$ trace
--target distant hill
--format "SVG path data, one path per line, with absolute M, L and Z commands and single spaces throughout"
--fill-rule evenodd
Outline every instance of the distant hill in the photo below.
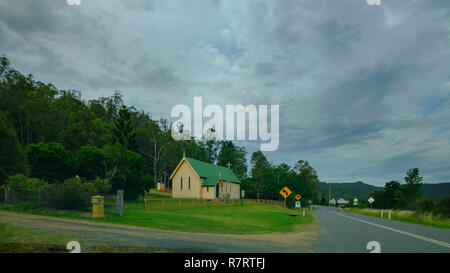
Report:
M 443 198 L 450 197 L 450 182 L 445 182 L 447 183 L 427 184 L 423 184 L 422 188 L 423 190 L 423 195 L 424 197 Z
M 338 199 L 339 198 L 343 198 L 347 200 L 351 200 L 355 197 L 359 199 L 368 199 L 372 193 L 376 190 L 382 190 L 383 188 L 370 185 L 360 181 L 356 182 L 334 183 L 319 182 L 318 187 L 319 191 L 324 190 L 328 197 L 330 186 L 331 185 L 332 198 Z
M 321 182 L 318 183 L 318 187 L 319 191 L 324 191 L 327 197 L 328 197 L 330 186 L 331 185 L 332 198 L 343 198 L 347 200 L 350 200 L 354 198 L 363 199 L 368 199 L 372 193 L 376 190 L 382 190 L 384 187 L 379 187 L 367 184 L 361 181 L 356 182 L 331 183 Z M 429 184 L 423 184 L 422 188 L 423 190 L 423 197 L 432 198 L 441 198 L 450 197 L 450 181 L 445 183 Z

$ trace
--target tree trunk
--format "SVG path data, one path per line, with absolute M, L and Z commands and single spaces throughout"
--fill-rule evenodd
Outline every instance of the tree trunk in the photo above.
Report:
M 154 180 L 155 183 L 158 183 L 157 168 L 157 161 L 156 144 L 156 139 L 154 142 L 154 153 L 153 164 Z

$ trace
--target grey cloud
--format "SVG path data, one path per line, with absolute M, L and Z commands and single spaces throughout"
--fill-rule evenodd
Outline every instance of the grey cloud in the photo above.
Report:
M 450 114 L 446 109 L 450 100 L 450 66 L 448 62 L 450 56 L 449 1 L 404 1 L 400 0 L 384 1 L 382 7 L 369 7 L 365 0 L 356 0 L 210 1 L 148 1 L 128 0 L 84 2 L 81 7 L 73 8 L 60 1 L 3 1 L 0 5 L 0 48 L 21 71 L 36 74 L 37 79 L 80 89 L 84 96 L 108 95 L 116 88 L 123 92 L 127 102 L 156 116 L 169 118 L 171 106 L 180 103 L 191 105 L 194 95 L 202 95 L 205 102 L 217 104 L 280 104 L 280 150 L 266 154 L 275 163 L 287 162 L 291 164 L 300 159 L 307 159 L 318 169 L 321 179 L 335 181 L 342 178 L 381 184 L 387 178 L 401 177 L 407 167 L 420 167 L 430 183 L 447 180 L 450 158 L 443 146 L 449 146 Z M 254 142 L 236 142 L 247 147 L 250 153 L 259 147 Z

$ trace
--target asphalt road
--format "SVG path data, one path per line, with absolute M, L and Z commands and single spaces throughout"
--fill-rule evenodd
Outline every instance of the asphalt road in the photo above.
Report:
M 334 208 L 322 207 L 316 207 L 314 208 L 320 233 L 318 241 L 313 246 L 313 252 L 330 253 L 370 253 L 373 249 L 367 250 L 367 244 L 372 241 L 379 242 L 381 253 L 450 253 L 450 230 L 431 227 L 401 222 L 342 212 Z

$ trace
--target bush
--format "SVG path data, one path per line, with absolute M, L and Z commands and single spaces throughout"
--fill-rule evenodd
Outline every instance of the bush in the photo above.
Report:
M 435 212 L 445 218 L 450 218 L 450 198 L 446 198 L 446 199 L 439 200 L 437 203 Z
M 96 189 L 93 183 L 87 181 L 79 177 L 72 177 L 74 178 L 70 178 L 64 181 L 64 185 L 79 187 L 81 189 L 93 195 L 96 193 Z
M 38 199 L 38 195 L 41 190 L 48 184 L 43 181 L 36 178 L 29 178 L 21 174 L 16 174 L 18 175 L 9 176 L 7 180 L 5 185 L 1 186 L 2 190 L 7 188 L 13 199 L 23 200 Z
M 85 181 L 78 177 L 74 177 L 66 180 L 63 184 L 54 184 L 48 185 L 45 189 L 43 193 L 43 199 L 46 206 L 59 209 L 80 210 L 87 209 L 90 205 L 90 197 L 96 194 L 96 189 L 93 183 Z
M 43 193 L 43 199 L 46 206 L 59 209 L 80 210 L 90 207 L 90 202 L 91 196 L 98 195 L 104 195 L 110 190 L 111 186 L 107 179 L 96 178 L 93 182 L 89 182 L 79 177 L 73 177 L 64 181 L 64 184 L 51 184 L 46 187 Z
M 421 212 L 426 213 L 430 213 L 436 210 L 436 206 L 434 201 L 432 200 L 423 200 L 418 203 L 418 210 Z
M 32 210 L 40 207 L 39 203 L 35 201 L 28 201 L 24 202 L 21 202 L 14 205 L 14 209 L 16 209 L 26 211 Z
M 60 209 L 82 210 L 88 207 L 90 203 L 90 198 L 91 194 L 78 185 L 76 184 L 67 184 L 69 185 L 61 184 L 49 184 L 45 189 L 42 196 L 45 204 L 48 207 Z

